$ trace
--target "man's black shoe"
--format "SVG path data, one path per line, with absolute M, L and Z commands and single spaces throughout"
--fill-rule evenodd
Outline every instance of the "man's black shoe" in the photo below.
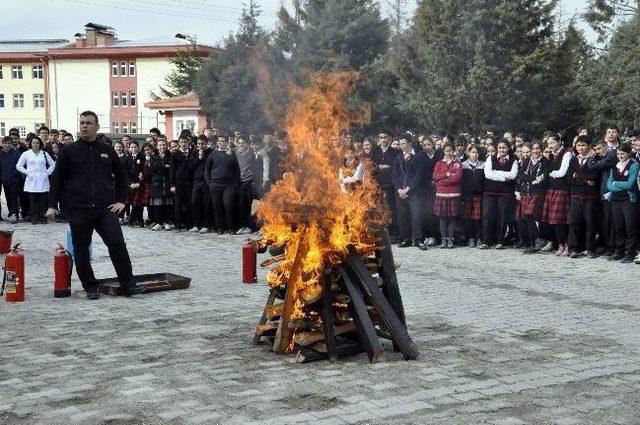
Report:
M 616 253 L 616 254 L 609 258 L 612 261 L 617 261 L 623 259 L 625 255 L 621 252 Z
M 123 293 L 125 297 L 130 297 L 134 295 L 137 295 L 142 293 L 144 289 L 143 286 L 135 284 L 135 285 L 125 288 L 123 288 Z
M 98 290 L 93 291 L 87 292 L 87 296 L 86 294 L 88 300 L 96 300 L 100 298 L 100 294 Z

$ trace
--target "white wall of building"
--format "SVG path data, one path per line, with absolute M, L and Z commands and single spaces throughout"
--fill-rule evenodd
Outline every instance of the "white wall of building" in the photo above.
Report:
M 44 104 L 39 103 L 37 107 L 34 103 L 34 95 L 45 96 L 44 79 L 33 78 L 33 66 L 45 67 L 41 62 L 25 63 L 14 63 L 6 62 L 0 64 L 2 68 L 2 79 L 0 79 L 0 94 L 4 99 L 4 106 L 0 106 L 0 136 L 7 135 L 10 128 L 15 127 L 19 128 L 23 137 L 28 133 L 35 131 L 36 124 L 42 124 L 46 122 L 46 117 Z M 13 78 L 12 71 L 13 66 L 21 67 L 22 75 L 21 79 Z M 14 95 L 22 95 L 22 106 L 14 107 Z
M 157 127 L 165 134 L 166 128 L 164 115 L 159 115 L 157 110 L 151 110 L 144 107 L 145 102 L 150 102 L 154 100 L 151 95 L 152 92 L 160 96 L 159 86 L 166 87 L 165 79 L 175 68 L 168 58 L 139 58 L 136 60 L 137 78 L 138 114 L 140 118 L 140 127 L 139 132 L 143 133 L 147 133 L 150 128 Z
M 98 115 L 101 126 L 101 132 L 109 132 L 110 118 L 110 62 L 106 59 L 71 59 L 67 60 L 55 60 L 50 62 L 49 71 L 50 84 L 51 128 L 64 129 L 75 134 L 78 129 L 78 114 L 85 110 L 92 110 Z

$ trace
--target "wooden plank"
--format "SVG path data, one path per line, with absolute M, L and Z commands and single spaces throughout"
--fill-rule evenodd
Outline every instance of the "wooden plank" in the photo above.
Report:
M 387 230 L 384 230 L 380 236 L 382 240 L 382 244 L 386 248 L 375 253 L 380 262 L 380 266 L 378 269 L 379 276 L 383 279 L 384 284 L 382 288 L 383 293 L 391 306 L 402 323 L 406 326 L 406 322 L 404 309 L 397 278 L 395 264 L 391 247 L 390 239 Z
M 347 341 L 337 345 L 335 354 L 339 358 L 351 356 L 361 353 L 364 351 L 363 345 L 358 341 Z M 315 350 L 311 348 L 306 348 L 299 351 L 296 356 L 296 361 L 300 363 L 304 363 L 327 359 L 329 357 L 327 352 Z
M 367 311 L 362 292 L 354 283 L 349 275 L 346 271 L 342 270 L 342 276 L 343 282 L 351 298 L 351 303 L 350 305 L 360 340 L 368 355 L 370 362 L 377 361 L 382 354 L 382 346 L 376 334 L 375 328 Z
M 332 364 L 337 360 L 336 349 L 336 342 L 334 330 L 334 314 L 332 306 L 333 298 L 333 293 L 330 282 L 326 279 L 323 280 L 324 289 L 322 295 L 322 303 L 321 314 L 326 346 L 329 359 Z
M 267 311 L 273 304 L 276 298 L 277 292 L 278 292 L 277 288 L 271 288 L 262 316 L 258 324 L 256 331 L 254 335 L 253 342 L 255 344 L 259 344 L 262 334 L 261 330 L 266 323 L 268 318 Z
M 410 337 L 405 326 L 400 320 L 380 289 L 376 284 L 372 277 L 368 272 L 360 254 L 351 246 L 346 261 L 346 274 L 350 274 L 355 282 L 362 288 L 362 292 L 372 306 L 373 305 L 379 314 L 386 331 L 392 336 L 394 341 L 406 359 L 416 359 L 419 355 L 418 351 Z
M 302 227 L 300 236 L 296 250 L 296 255 L 290 273 L 286 288 L 283 311 L 276 334 L 273 347 L 273 351 L 280 354 L 287 353 L 292 345 L 293 330 L 289 325 L 291 321 L 297 296 L 297 291 L 296 284 L 301 278 L 303 267 L 302 261 L 307 253 L 306 228 Z

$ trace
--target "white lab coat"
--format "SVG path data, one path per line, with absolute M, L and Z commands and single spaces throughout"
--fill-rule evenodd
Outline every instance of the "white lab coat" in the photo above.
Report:
M 48 192 L 50 187 L 49 182 L 49 177 L 53 172 L 55 168 L 55 163 L 49 154 L 41 150 L 36 154 L 30 149 L 22 154 L 17 163 L 16 167 L 18 171 L 26 176 L 24 187 L 24 191 L 30 193 L 44 193 Z

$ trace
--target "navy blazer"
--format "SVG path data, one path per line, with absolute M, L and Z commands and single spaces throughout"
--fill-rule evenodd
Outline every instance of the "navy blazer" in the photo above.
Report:
M 406 187 L 410 187 L 409 196 L 424 195 L 425 185 L 425 176 L 427 165 L 423 155 L 413 153 L 409 162 L 405 165 L 404 158 L 404 154 L 401 154 L 395 159 L 391 168 L 391 182 L 396 190 L 401 189 Z

